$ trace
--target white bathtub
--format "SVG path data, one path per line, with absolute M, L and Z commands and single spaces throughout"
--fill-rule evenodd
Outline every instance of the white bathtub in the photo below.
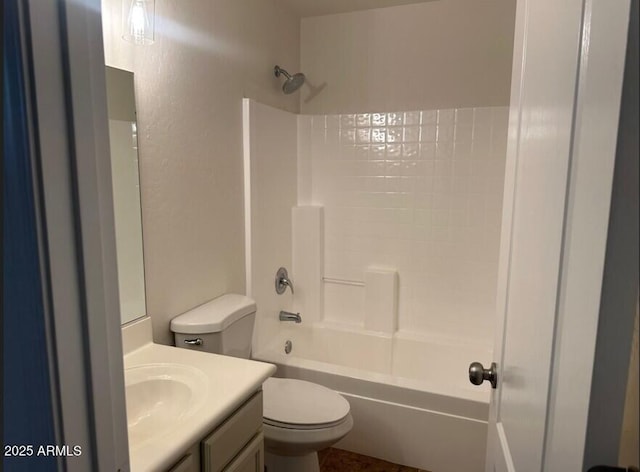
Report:
M 283 326 L 277 339 L 273 339 L 267 348 L 254 353 L 254 359 L 275 363 L 278 367 L 277 376 L 302 379 L 322 384 L 343 394 L 351 404 L 355 429 L 335 447 L 434 472 L 484 471 L 489 392 L 490 386 L 475 387 L 469 383 L 467 371 L 469 363 L 476 360 L 489 364 L 491 360 L 491 348 L 481 344 L 440 338 L 416 337 L 401 331 L 392 336 L 324 324 L 317 324 L 311 327 L 300 325 Z M 292 341 L 293 348 L 290 354 L 284 354 L 286 340 Z

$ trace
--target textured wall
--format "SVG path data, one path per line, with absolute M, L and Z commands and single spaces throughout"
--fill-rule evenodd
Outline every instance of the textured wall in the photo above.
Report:
M 244 245 L 242 147 L 242 98 L 246 96 L 267 104 L 294 112 L 298 110 L 298 97 L 283 95 L 271 71 L 276 63 L 293 70 L 299 69 L 299 19 L 276 0 L 164 0 L 156 2 L 156 42 L 150 46 L 136 46 L 121 40 L 121 0 L 102 0 L 106 65 L 134 71 L 138 117 L 147 309 L 152 318 L 155 342 L 172 343 L 169 322 L 175 315 L 226 292 L 244 293 Z
M 301 109 L 305 113 L 358 113 L 385 110 L 409 110 L 508 105 L 509 100 L 515 9 L 515 0 L 442 0 L 411 5 L 308 18 L 301 20 L 301 65 L 310 82 L 319 89 L 314 97 L 309 88 L 302 91 Z

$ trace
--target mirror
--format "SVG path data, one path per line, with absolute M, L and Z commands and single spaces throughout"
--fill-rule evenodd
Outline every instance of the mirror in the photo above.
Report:
M 125 323 L 146 315 L 141 210 L 137 141 L 137 129 L 133 73 L 106 66 L 106 80 L 114 208 L 116 243 L 120 300 L 121 323 Z

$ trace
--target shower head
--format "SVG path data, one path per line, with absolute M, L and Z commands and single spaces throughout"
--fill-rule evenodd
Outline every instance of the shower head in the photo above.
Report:
M 285 70 L 276 65 L 274 68 L 274 72 L 276 77 L 280 77 L 280 75 L 284 75 L 286 79 L 282 87 L 283 92 L 286 94 L 290 94 L 296 91 L 304 84 L 305 80 L 305 75 L 302 73 L 297 73 L 292 76 Z

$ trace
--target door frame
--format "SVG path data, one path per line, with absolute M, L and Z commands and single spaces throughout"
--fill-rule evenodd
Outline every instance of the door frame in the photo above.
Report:
M 20 6 L 20 29 L 24 44 L 22 55 L 26 70 L 35 187 L 39 197 L 37 211 L 40 221 L 41 258 L 44 267 L 45 307 L 50 342 L 49 353 L 52 382 L 58 398 L 57 421 L 59 425 L 59 444 L 82 446 L 82 455 L 64 458 L 64 470 L 83 472 L 88 470 L 129 471 L 129 466 L 123 360 L 120 320 L 106 97 L 105 71 L 100 0 L 42 2 L 38 0 L 17 0 Z
M 577 65 L 574 95 L 565 97 L 574 103 L 568 160 L 569 166 L 564 212 L 564 223 L 560 256 L 554 326 L 554 344 L 552 349 L 544 445 L 542 451 L 542 470 L 581 470 L 584 464 L 585 448 L 603 279 L 616 148 L 629 19 L 629 1 L 609 2 L 598 0 L 585 0 L 582 4 L 582 18 L 574 18 L 580 22 L 580 40 L 576 47 L 574 60 Z M 527 33 L 531 0 L 519 0 L 517 5 L 507 159 L 497 298 L 497 324 L 494 353 L 498 366 L 499 383 L 503 373 L 503 356 L 511 250 L 511 241 L 521 125 L 521 101 L 526 88 Z M 506 434 L 499 422 L 501 391 L 500 387 L 491 393 L 486 470 L 515 470 L 512 458 L 506 456 L 503 463 L 495 464 L 493 452 L 506 442 Z

